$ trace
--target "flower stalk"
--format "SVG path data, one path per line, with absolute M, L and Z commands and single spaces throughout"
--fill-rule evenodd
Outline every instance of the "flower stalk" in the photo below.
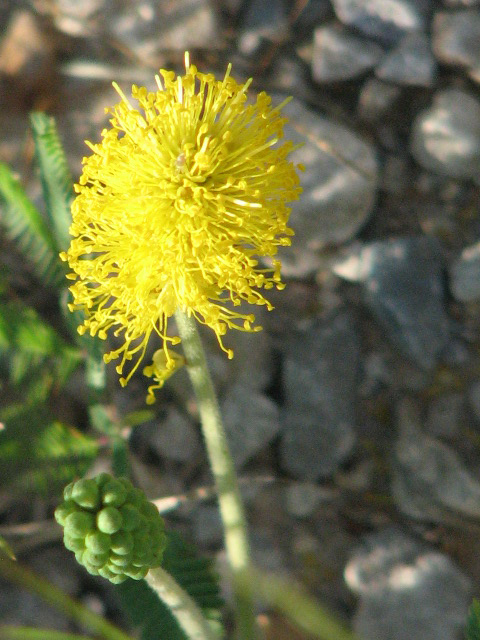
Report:
M 193 600 L 166 571 L 159 567 L 149 570 L 145 578 L 146 581 L 162 602 L 166 605 L 189 640 L 218 640 L 217 636 L 211 628 L 199 608 Z
M 252 593 L 247 583 L 240 577 L 248 571 L 250 564 L 250 555 L 245 514 L 232 457 L 229 448 L 215 392 L 195 319 L 177 309 L 175 316 L 178 332 L 181 338 L 188 371 L 197 400 L 203 434 L 211 469 L 216 485 L 221 519 L 223 524 L 225 544 L 228 561 L 233 575 L 237 622 L 237 634 L 243 640 L 250 640 L 256 637 L 256 629 Z

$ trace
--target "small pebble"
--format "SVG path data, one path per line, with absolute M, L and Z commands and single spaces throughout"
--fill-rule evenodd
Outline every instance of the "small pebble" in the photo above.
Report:
M 375 73 L 379 79 L 401 85 L 427 87 L 431 87 L 434 83 L 436 71 L 436 63 L 431 50 L 428 38 L 423 32 L 413 32 L 404 36 L 397 46 L 383 59 L 380 65 L 376 68 Z
M 464 627 L 472 592 L 471 580 L 444 554 L 397 529 L 392 527 L 368 535 L 346 565 L 344 575 L 348 585 L 360 598 L 354 618 L 354 629 L 361 637 L 379 640 L 458 640 Z
M 410 145 L 412 153 L 419 164 L 426 169 L 444 175 L 459 178 L 468 178 L 477 177 L 480 171 L 480 102 L 471 94 L 458 89 L 451 88 L 438 92 L 431 107 L 419 114 L 413 124 Z
M 279 410 L 277 405 L 266 396 L 242 384 L 236 384 L 228 392 L 223 402 L 222 409 L 227 435 L 233 459 L 237 468 L 241 468 L 245 463 L 261 451 L 280 431 Z
M 352 130 L 306 108 L 300 101 L 293 99 L 282 111 L 290 119 L 285 128 L 285 137 L 302 146 L 291 154 L 293 163 L 302 163 L 306 169 L 300 173 L 300 181 L 303 191 L 301 199 L 293 203 L 290 224 L 296 235 L 291 247 L 281 251 L 283 273 L 303 278 L 322 265 L 317 252 L 331 244 L 336 245 L 352 238 L 366 222 L 374 205 L 378 180 L 378 166 L 375 148 Z
M 449 337 L 449 327 L 446 313 L 443 286 L 443 266 L 440 246 L 437 240 L 427 237 L 412 237 L 375 242 L 362 247 L 354 246 L 350 254 L 337 262 L 333 268 L 336 274 L 348 280 L 361 283 L 365 303 L 384 330 L 390 341 L 418 366 L 427 371 L 433 370 Z
M 460 255 L 453 263 L 450 270 L 450 288 L 453 296 L 459 301 L 465 303 L 480 300 L 480 243 L 477 243 L 464 249 Z
M 433 22 L 433 32 L 432 37 L 433 49 L 438 60 L 446 64 L 459 66 L 471 70 L 478 75 L 480 71 L 480 12 L 476 9 L 436 13 Z
M 421 30 L 425 25 L 425 18 L 421 9 L 424 3 L 417 0 L 332 0 L 333 7 L 340 21 L 362 32 L 366 35 L 389 44 L 395 43 L 406 33 Z
M 460 523 L 464 517 L 479 519 L 480 515 L 480 482 L 465 466 L 457 453 L 447 445 L 422 433 L 418 407 L 408 400 L 401 400 L 397 405 L 397 419 L 399 436 L 394 446 L 393 481 L 392 486 L 394 499 L 399 509 L 409 517 L 422 521 L 443 523 L 452 521 L 455 517 Z
M 324 83 L 348 80 L 359 76 L 375 66 L 383 55 L 383 49 L 373 42 L 350 33 L 345 29 L 328 26 L 316 28 L 314 35 L 314 41 L 312 65 L 312 75 L 314 80 L 319 83 Z
M 282 412 L 283 424 L 280 452 L 282 467 L 293 476 L 302 480 L 313 480 L 330 476 L 350 454 L 355 442 L 355 396 L 359 362 L 359 340 L 355 326 L 347 311 L 333 311 L 326 319 L 312 321 L 304 330 L 292 333 L 285 345 L 285 358 L 283 379 L 285 402 Z

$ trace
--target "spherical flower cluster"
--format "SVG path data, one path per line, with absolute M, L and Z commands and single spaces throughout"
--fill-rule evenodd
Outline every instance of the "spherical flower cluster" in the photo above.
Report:
M 67 549 L 73 551 L 78 562 L 84 566 L 90 574 L 101 576 L 116 584 L 123 582 L 129 577 L 137 580 L 144 578 L 149 569 L 160 565 L 166 542 L 163 520 L 154 505 L 149 502 L 142 491 L 134 488 L 126 478 L 114 478 L 107 474 L 103 473 L 92 479 L 83 479 L 69 485 L 64 489 L 64 502 L 55 510 L 55 517 L 58 523 L 64 527 L 64 543 Z
M 229 328 L 255 332 L 254 315 L 235 308 L 244 303 L 272 307 L 261 289 L 282 288 L 279 260 L 271 260 L 272 268 L 260 268 L 259 257 L 274 257 L 279 246 L 290 244 L 291 229 L 287 226 L 290 210 L 286 203 L 298 198 L 300 190 L 296 167 L 286 159 L 294 145 L 282 140 L 285 119 L 281 114 L 282 104 L 273 108 L 266 92 L 259 93 L 253 103 L 247 104 L 247 90 L 251 81 L 239 85 L 230 75 L 230 64 L 222 80 L 198 71 L 185 54 L 185 75 L 162 70 L 157 78 L 158 91 L 132 86 L 133 104 L 114 83 L 122 101 L 110 109 L 112 126 L 102 132 L 103 140 L 98 144 L 87 143 L 93 154 L 84 159 L 83 173 L 75 189 L 78 194 L 72 206 L 71 247 L 60 256 L 71 266 L 73 309 L 83 309 L 87 317 L 79 330 L 105 339 L 109 330 L 123 339 L 120 347 L 107 354 L 105 359 L 121 358 L 116 370 L 122 374 L 125 362 L 135 357 L 136 363 L 127 376 L 119 379 L 124 385 L 142 360 L 150 334 L 155 331 L 162 339 L 167 367 L 174 368 L 168 346 L 180 340 L 167 334 L 168 319 L 179 309 L 211 328 L 230 358 L 233 354 L 223 346 L 222 337 Z

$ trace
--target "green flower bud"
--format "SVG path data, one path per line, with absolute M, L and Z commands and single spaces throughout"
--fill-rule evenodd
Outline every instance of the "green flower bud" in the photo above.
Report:
M 63 496 L 65 501 L 67 501 L 71 499 L 72 492 L 74 484 L 73 482 L 69 484 L 64 488 Z
M 125 571 L 129 568 L 130 565 L 125 566 L 127 567 L 122 567 L 115 564 L 110 561 L 108 564 L 108 568 L 111 572 L 112 573 L 116 575 L 125 575 Z
M 67 516 L 76 511 L 76 504 L 71 500 L 66 500 L 65 502 L 58 506 L 54 513 L 54 516 L 57 522 L 64 527 Z
M 128 492 L 124 484 L 119 481 L 120 480 L 112 479 L 106 483 L 103 488 L 103 504 L 109 506 L 115 507 L 119 507 L 123 505 L 126 501 Z
M 106 533 L 98 531 L 88 533 L 85 539 L 85 543 L 87 548 L 94 553 L 98 554 L 107 553 L 110 551 L 111 545 L 111 536 Z
M 135 580 L 139 580 L 144 578 L 148 572 L 148 568 L 144 567 L 135 567 L 130 570 L 125 570 L 125 574 L 129 577 Z
M 113 507 L 104 507 L 97 515 L 97 526 L 100 531 L 108 534 L 112 534 L 118 531 L 121 527 L 123 523 L 122 515 L 119 510 Z
M 113 553 L 110 556 L 110 564 L 112 564 L 118 567 L 124 567 L 122 568 L 128 567 L 131 563 L 131 558 L 126 556 L 118 555 L 117 555 Z
M 85 542 L 84 538 L 77 538 L 70 536 L 65 533 L 64 536 L 64 544 L 67 549 L 74 552 L 83 552 L 85 549 Z
M 109 558 L 109 552 L 103 553 L 95 553 L 88 549 L 83 553 L 82 564 L 89 565 L 96 567 L 100 567 L 105 565 Z
M 117 575 L 112 572 L 109 567 L 106 566 L 99 569 L 99 575 L 107 579 L 114 584 L 119 584 L 125 581 L 129 577 L 124 574 L 119 574 Z
M 140 519 L 140 512 L 136 507 L 131 504 L 127 503 L 120 508 L 120 512 L 122 516 L 123 522 L 123 529 L 126 531 L 132 531 L 136 528 L 139 523 Z
M 68 486 L 64 492 L 65 501 L 56 509 L 55 516 L 57 520 L 64 528 L 64 538 L 65 546 L 74 552 L 77 560 L 93 575 L 99 575 L 117 584 L 131 577 L 135 579 L 142 579 L 149 569 L 160 564 L 166 540 L 163 521 L 154 505 L 150 504 L 141 490 L 135 489 L 126 478 L 115 479 L 107 474 L 101 474 L 95 478 L 81 480 Z
M 75 483 L 71 491 L 71 499 L 75 501 L 79 506 L 91 509 L 96 509 L 99 505 L 99 490 L 96 482 L 92 479 L 82 479 Z
M 64 526 L 66 534 L 76 538 L 84 537 L 91 531 L 93 531 L 95 527 L 95 520 L 93 514 L 83 511 L 76 511 L 66 517 Z
M 151 502 L 148 501 L 144 502 L 141 508 L 141 512 L 148 520 L 153 522 L 156 521 L 156 516 L 158 515 L 158 511 L 157 507 Z
M 104 566 L 99 568 L 98 571 L 99 575 L 107 579 L 112 580 L 110 579 L 116 576 L 112 573 L 110 569 L 107 565 Z
M 93 479 L 99 488 L 101 490 L 102 490 L 106 483 L 110 481 L 112 478 L 112 476 L 106 472 L 102 472 L 93 478 Z
M 133 548 L 134 544 L 134 539 L 131 533 L 124 530 L 120 530 L 111 536 L 111 548 L 113 552 L 119 555 L 125 555 L 130 553 Z

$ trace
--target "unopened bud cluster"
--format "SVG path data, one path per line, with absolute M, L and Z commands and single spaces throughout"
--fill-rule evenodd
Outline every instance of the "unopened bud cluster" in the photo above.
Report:
M 66 548 L 74 552 L 77 560 L 93 575 L 99 575 L 118 585 L 129 577 L 138 580 L 144 578 L 149 569 L 160 565 L 166 542 L 163 520 L 154 505 L 148 501 L 144 493 L 135 487 L 125 478 L 115 478 L 105 473 L 90 479 L 82 479 L 67 486 L 64 491 L 64 502 L 55 510 L 55 518 L 64 529 L 64 543 Z

